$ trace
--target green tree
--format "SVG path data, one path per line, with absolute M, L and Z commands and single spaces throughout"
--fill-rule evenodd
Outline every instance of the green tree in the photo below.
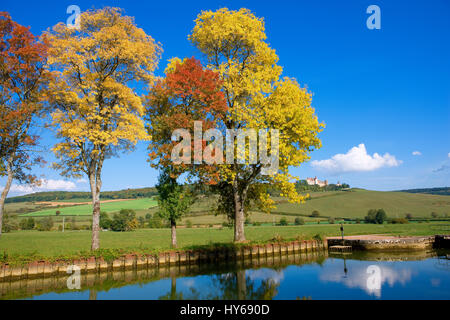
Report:
M 129 231 L 133 230 L 137 227 L 136 218 L 135 220 L 136 213 L 134 210 L 130 209 L 123 209 L 118 213 L 120 214 L 114 214 L 113 218 L 111 222 L 111 230 L 116 231 Z
M 365 222 L 368 223 L 376 223 L 376 219 L 377 211 L 376 209 L 370 209 L 365 217 Z
M 100 227 L 101 229 L 105 229 L 107 230 L 111 229 L 112 220 L 110 218 L 106 212 L 102 211 L 100 214 Z
M 173 248 L 177 248 L 176 229 L 176 223 L 188 210 L 192 202 L 192 198 L 188 192 L 184 191 L 182 186 L 178 183 L 176 178 L 171 175 L 172 171 L 170 165 L 161 171 L 158 183 L 156 187 L 158 191 L 159 195 L 158 203 L 159 207 L 158 215 L 162 218 L 167 220 L 170 222 L 171 230 L 171 244 Z
M 302 218 L 297 217 L 296 219 L 295 217 L 294 223 L 295 221 L 295 225 L 304 225 L 305 223 L 304 219 Z
M 319 211 L 315 210 L 314 210 L 311 215 L 311 217 L 319 217 L 320 215 Z
M 387 215 L 384 209 L 378 209 L 376 214 L 375 219 L 376 223 L 381 224 L 383 224 L 387 219 Z

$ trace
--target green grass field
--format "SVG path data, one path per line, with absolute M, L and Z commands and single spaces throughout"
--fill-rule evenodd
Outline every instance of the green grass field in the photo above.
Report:
M 149 198 L 142 198 L 144 199 L 128 200 L 115 202 L 101 203 L 101 210 L 108 213 L 120 211 L 122 209 L 145 210 L 157 206 L 157 201 Z M 20 217 L 36 217 L 51 216 L 55 216 L 56 211 L 60 211 L 61 216 L 65 215 L 74 216 L 88 216 L 92 215 L 92 205 L 86 205 L 78 205 L 60 208 L 55 207 L 47 209 L 20 215 Z
M 81 251 L 88 251 L 90 247 L 91 231 L 46 232 L 32 231 L 15 231 L 1 235 L 0 243 L 0 252 L 9 255 L 25 255 L 36 254 L 42 257 L 49 257 L 75 255 Z M 123 249 L 130 252 L 136 251 L 170 249 L 170 229 L 139 229 L 131 232 L 101 232 L 100 236 L 102 249 Z M 339 225 L 305 225 L 301 226 L 271 226 L 245 227 L 246 239 L 253 241 L 267 241 L 278 235 L 285 239 L 293 239 L 298 237 L 302 239 L 309 239 L 318 234 L 325 236 L 340 236 Z M 389 224 L 379 225 L 345 225 L 345 235 L 366 234 L 422 235 L 429 235 L 449 233 L 450 229 L 450 223 L 410 223 L 412 224 L 396 225 Z M 178 246 L 182 248 L 215 243 L 231 243 L 233 239 L 233 230 L 229 228 L 179 228 L 177 232 Z
M 401 192 L 384 192 L 357 189 L 353 191 L 323 192 L 317 192 L 311 194 L 312 199 L 307 201 L 303 204 L 279 203 L 273 213 L 280 213 L 306 215 L 310 215 L 312 211 L 318 210 L 321 216 L 330 217 L 363 218 L 369 209 L 383 208 L 389 217 L 394 218 L 404 218 L 406 213 L 410 213 L 415 217 L 425 217 L 430 218 L 433 211 L 437 213 L 442 217 L 446 214 L 450 217 L 450 196 L 445 196 L 422 194 L 416 194 Z M 280 197 L 276 200 L 283 201 Z

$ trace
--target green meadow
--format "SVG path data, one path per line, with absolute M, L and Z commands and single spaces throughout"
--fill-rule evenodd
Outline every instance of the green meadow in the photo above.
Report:
M 33 217 L 54 216 L 56 215 L 56 211 L 60 211 L 60 216 L 88 216 L 92 215 L 92 204 L 86 204 L 82 205 L 78 205 L 65 207 L 54 207 L 34 212 L 23 214 L 19 217 Z M 101 203 L 101 210 L 108 213 L 120 211 L 121 209 L 146 210 L 157 206 L 157 201 L 149 198 L 142 198 L 144 199 L 128 200 L 113 202 Z
M 283 202 L 277 204 L 277 208 L 272 213 L 281 214 L 310 215 L 313 210 L 319 211 L 320 215 L 325 217 L 354 218 L 364 218 L 368 210 L 372 208 L 377 209 L 382 207 L 390 218 L 404 218 L 407 213 L 411 213 L 413 217 L 422 217 L 430 218 L 432 212 L 436 212 L 442 218 L 446 213 L 450 218 L 450 197 L 446 195 L 436 195 L 400 192 L 389 192 L 373 191 L 358 189 L 353 189 L 349 191 L 321 192 L 311 193 L 311 199 L 302 204 L 292 204 L 280 198 L 275 199 Z
M 90 247 L 91 231 L 69 231 L 63 232 L 47 231 L 14 231 L 3 234 L 0 243 L 0 253 L 10 258 L 20 255 L 36 255 L 46 258 L 75 255 L 82 251 L 87 252 Z M 100 233 L 101 249 L 121 249 L 128 252 L 149 252 L 153 250 L 164 250 L 170 248 L 170 228 L 163 229 L 139 229 L 129 232 L 117 232 L 105 231 Z M 269 241 L 275 237 L 285 239 L 310 239 L 317 235 L 326 236 L 340 236 L 339 225 L 328 225 L 278 226 L 246 226 L 245 231 L 247 239 L 256 242 Z M 433 223 L 413 223 L 400 225 L 386 224 L 381 225 L 369 224 L 358 224 L 344 225 L 345 235 L 370 234 L 415 235 L 429 235 L 449 233 L 450 227 L 449 222 L 435 222 Z M 233 239 L 233 228 L 180 228 L 177 232 L 177 237 L 179 248 L 188 248 L 216 243 L 231 243 Z

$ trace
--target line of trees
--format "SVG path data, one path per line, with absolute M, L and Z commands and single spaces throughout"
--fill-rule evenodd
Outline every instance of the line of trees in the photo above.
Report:
M 154 74 L 162 52 L 161 46 L 120 9 L 108 7 L 81 12 L 79 29 L 60 23 L 36 38 L 28 29 L 13 22 L 7 13 L 0 13 L 1 46 L 0 67 L 2 95 L 0 115 L 0 175 L 8 177 L 0 201 L 0 231 L 4 204 L 13 179 L 22 182 L 40 182 L 29 172 L 33 164 L 43 161 L 34 155 L 38 137 L 31 132 L 50 113 L 49 128 L 55 131 L 58 141 L 52 149 L 58 161 L 51 165 L 64 176 L 78 178 L 85 176 L 89 181 L 93 208 L 91 250 L 100 249 L 100 197 L 102 186 L 102 170 L 107 159 L 133 151 L 138 141 L 149 141 L 149 163 L 161 172 L 158 188 L 160 210 L 159 215 L 169 221 L 172 227 L 172 245 L 176 246 L 176 222 L 194 200 L 188 188 L 179 184 L 182 174 L 191 183 L 210 186 L 219 197 L 217 213 L 226 214 L 234 224 L 234 242 L 245 242 L 244 221 L 250 207 L 255 205 L 269 213 L 274 204 L 266 190 L 275 188 L 290 201 L 299 203 L 306 200 L 298 192 L 288 168 L 309 160 L 309 153 L 322 145 L 317 135 L 323 128 L 311 106 L 312 95 L 292 78 L 284 77 L 275 52 L 266 41 L 264 21 L 246 9 L 234 10 L 201 11 L 188 39 L 203 56 L 203 62 L 194 58 L 175 58 L 170 60 L 163 77 L 157 79 Z M 195 121 L 200 121 L 203 130 L 216 129 L 224 137 L 227 130 L 247 129 L 260 130 L 279 129 L 278 150 L 269 156 L 277 157 L 279 165 L 275 173 L 265 174 L 270 164 L 254 162 L 249 155 L 234 155 L 231 163 L 223 161 L 223 146 L 214 134 L 197 137 L 194 133 Z M 258 145 L 273 144 L 276 138 L 270 135 Z M 178 160 L 173 161 L 174 146 L 180 142 L 183 147 L 175 155 Z M 129 221 L 129 213 L 119 213 L 116 220 Z M 174 142 L 172 135 L 180 127 L 190 134 L 178 134 Z

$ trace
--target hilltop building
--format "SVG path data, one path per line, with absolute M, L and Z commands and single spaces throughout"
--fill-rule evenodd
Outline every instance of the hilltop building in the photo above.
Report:
M 322 181 L 318 179 L 316 178 L 318 177 L 313 177 L 315 178 L 307 178 L 306 181 L 308 185 L 319 185 L 321 187 L 327 186 L 328 185 L 328 181 L 326 180 Z

